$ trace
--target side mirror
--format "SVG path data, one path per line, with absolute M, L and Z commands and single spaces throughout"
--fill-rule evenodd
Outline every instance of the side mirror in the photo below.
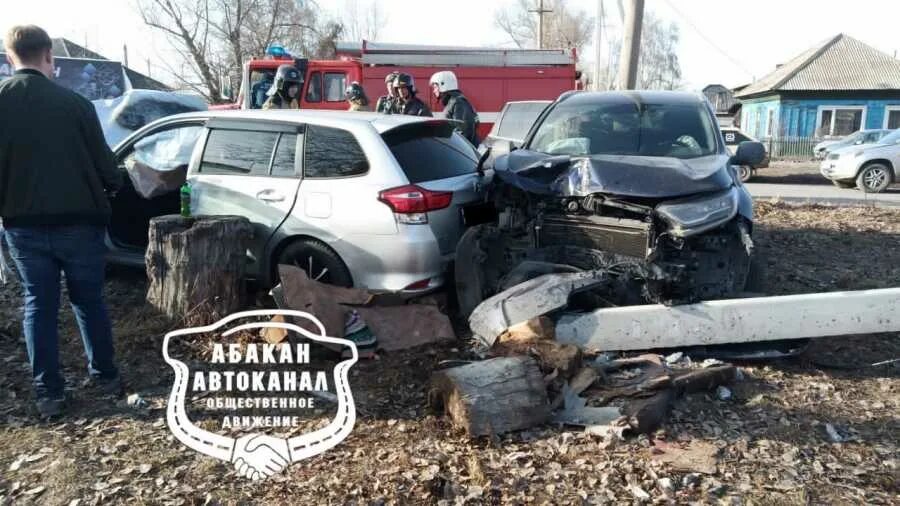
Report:
M 496 139 L 492 145 L 492 149 L 495 155 L 506 154 L 511 152 L 517 149 L 515 142 L 505 139 Z
M 756 165 L 762 162 L 765 157 L 765 147 L 761 142 L 753 141 L 744 141 L 739 144 L 735 153 L 731 158 L 730 164 L 739 166 L 743 165 L 752 166 Z

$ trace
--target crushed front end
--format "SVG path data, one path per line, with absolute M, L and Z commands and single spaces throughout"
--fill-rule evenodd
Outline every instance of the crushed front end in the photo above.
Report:
M 457 288 L 461 309 L 466 312 L 491 295 L 543 274 L 582 271 L 603 271 L 609 274 L 609 283 L 601 288 L 578 296 L 584 309 L 611 306 L 657 303 L 671 305 L 732 297 L 745 290 L 753 248 L 750 216 L 742 212 L 740 189 L 734 186 L 676 198 L 622 196 L 607 192 L 572 191 L 571 181 L 585 183 L 594 167 L 586 160 L 569 160 L 561 177 L 569 183 L 550 185 L 551 191 L 521 183 L 521 178 L 497 177 L 490 193 L 494 219 L 470 229 L 460 244 L 457 256 Z

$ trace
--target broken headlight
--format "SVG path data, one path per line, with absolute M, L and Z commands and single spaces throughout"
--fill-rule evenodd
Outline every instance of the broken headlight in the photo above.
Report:
M 656 210 L 660 217 L 671 226 L 670 233 L 677 237 L 688 237 L 714 228 L 728 221 L 737 214 L 739 198 L 736 188 L 732 187 L 728 190 L 700 198 L 667 202 L 659 205 Z

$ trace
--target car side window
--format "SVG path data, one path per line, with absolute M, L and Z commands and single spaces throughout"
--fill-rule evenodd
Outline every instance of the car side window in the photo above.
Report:
M 328 102 L 340 102 L 345 100 L 344 93 L 346 86 L 346 73 L 325 73 L 324 78 L 324 82 L 325 100 Z
M 240 130 L 212 129 L 209 134 L 201 162 L 199 173 L 204 174 L 237 175 L 267 175 L 272 155 L 278 136 L 277 132 L 263 132 Z
M 321 73 L 317 72 L 311 74 L 307 89 L 306 100 L 308 102 L 320 102 L 322 99 L 322 82 Z
M 305 156 L 303 164 L 305 178 L 330 178 L 356 176 L 365 174 L 370 166 L 363 150 L 352 133 L 342 129 L 318 126 L 309 126 L 306 131 L 305 140 Z
M 282 133 L 276 148 L 272 166 L 271 175 L 275 177 L 296 177 L 299 175 L 296 165 L 296 150 L 298 134 L 290 134 Z

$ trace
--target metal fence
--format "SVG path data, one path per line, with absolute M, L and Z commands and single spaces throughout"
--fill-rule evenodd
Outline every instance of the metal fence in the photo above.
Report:
M 813 159 L 813 148 L 820 140 L 814 138 L 798 137 L 781 137 L 777 138 L 769 138 L 762 141 L 766 146 L 771 160 L 809 160 Z

